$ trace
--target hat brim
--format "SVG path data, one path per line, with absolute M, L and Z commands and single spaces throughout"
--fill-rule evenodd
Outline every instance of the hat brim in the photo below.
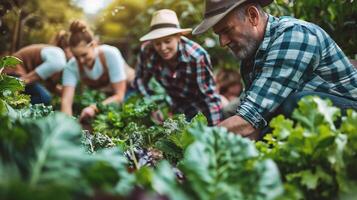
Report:
M 224 12 L 213 16 L 211 17 L 206 18 L 195 28 L 194 29 L 192 33 L 193 35 L 197 35 L 201 34 L 205 32 L 216 24 L 222 19 L 230 12 L 235 8 L 240 5 L 248 1 L 241 1 L 239 2 L 238 2 L 232 6 Z M 262 7 L 263 5 L 263 7 L 268 5 L 274 0 L 260 0 L 259 2 Z
M 148 33 L 139 39 L 141 42 L 151 40 L 160 38 L 176 34 L 180 33 L 184 35 L 188 34 L 193 31 L 192 30 L 191 28 L 182 29 L 178 28 L 162 28 L 154 30 L 153 30 Z

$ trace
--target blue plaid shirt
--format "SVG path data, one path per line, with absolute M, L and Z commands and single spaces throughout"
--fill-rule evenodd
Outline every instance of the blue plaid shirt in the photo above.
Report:
M 276 18 L 269 15 L 264 37 L 262 42 L 256 53 L 254 59 L 249 59 L 242 61 L 241 70 L 242 76 L 246 86 L 246 89 L 241 96 L 242 100 L 237 110 L 237 114 L 249 122 L 256 128 L 261 128 L 267 125 L 267 117 L 276 110 L 287 97 L 292 93 L 303 91 L 313 91 L 322 92 L 351 99 L 357 101 L 357 71 L 349 61 L 342 51 L 326 32 L 316 25 L 290 17 L 286 17 Z
M 198 44 L 182 36 L 178 48 L 178 64 L 175 68 L 168 66 L 164 62 L 154 49 L 150 41 L 143 44 L 138 59 L 138 63 L 136 67 L 136 78 L 134 83 L 136 88 L 144 95 L 148 95 L 152 94 L 148 87 L 149 80 L 153 77 L 163 86 L 172 100 L 172 108 L 175 113 L 184 113 L 189 119 L 195 116 L 198 112 L 202 112 L 207 117 L 209 125 L 214 125 L 220 122 L 222 117 L 221 111 L 222 107 L 220 98 L 216 90 L 215 82 L 213 76 L 211 63 L 208 53 Z

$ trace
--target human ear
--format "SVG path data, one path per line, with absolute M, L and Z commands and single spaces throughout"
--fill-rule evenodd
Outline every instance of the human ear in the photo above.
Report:
M 251 5 L 253 6 L 249 6 L 247 9 L 247 13 L 249 22 L 254 26 L 257 26 L 259 22 L 259 20 L 260 18 L 258 9 L 255 6 Z

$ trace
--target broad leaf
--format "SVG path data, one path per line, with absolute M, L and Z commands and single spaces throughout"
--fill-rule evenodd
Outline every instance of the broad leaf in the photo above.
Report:
M 274 199 L 282 193 L 282 186 L 280 180 L 279 173 L 275 164 L 270 160 L 261 161 L 257 159 L 258 153 L 252 142 L 237 135 L 228 132 L 222 128 L 213 128 L 197 126 L 191 129 L 191 131 L 201 132 L 201 135 L 194 134 L 198 139 L 186 149 L 184 158 L 179 166 L 187 178 L 187 182 L 185 183 L 191 192 L 198 199 Z
M 74 120 L 60 113 L 56 113 L 45 118 L 34 120 L 25 120 L 17 121 L 14 127 L 10 127 L 12 123 L 8 123 L 9 128 L 1 132 L 0 149 L 2 164 L 6 166 L 11 165 L 18 169 L 22 181 L 35 188 L 47 185 L 55 185 L 67 188 L 69 192 L 74 191 L 88 195 L 92 187 L 103 189 L 116 193 L 119 191 L 123 194 L 129 193 L 132 188 L 132 183 L 129 175 L 126 171 L 126 160 L 117 149 L 108 149 L 96 152 L 94 155 L 89 155 L 81 145 L 81 128 Z M 100 170 L 108 172 L 99 176 L 95 176 Z
M 2 58 L 1 57 L 0 64 L 0 69 L 4 67 L 14 67 L 18 64 L 21 64 L 22 62 L 21 60 L 13 56 L 6 56 Z

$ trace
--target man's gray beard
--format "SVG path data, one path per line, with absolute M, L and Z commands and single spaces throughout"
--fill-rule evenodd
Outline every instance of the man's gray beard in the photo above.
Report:
M 254 56 L 259 46 L 259 44 L 254 39 L 250 38 L 248 38 L 248 45 L 246 46 L 239 46 L 239 50 L 238 52 L 234 51 L 229 45 L 230 52 L 234 55 L 234 57 L 240 60 L 243 60 L 250 57 Z

